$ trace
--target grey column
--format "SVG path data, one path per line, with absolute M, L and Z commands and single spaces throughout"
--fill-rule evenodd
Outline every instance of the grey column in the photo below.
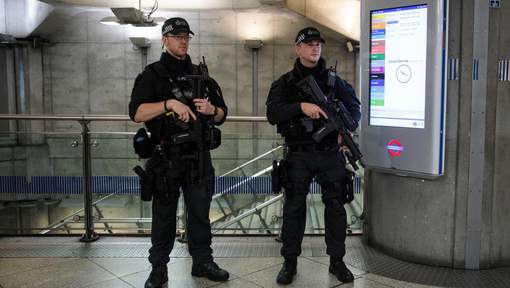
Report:
M 479 269 L 480 265 L 481 236 L 482 222 L 482 200 L 485 169 L 485 139 L 487 88 L 487 70 L 489 21 L 489 9 L 487 1 L 481 0 L 476 0 L 474 10 L 473 53 L 472 93 L 471 102 L 471 126 L 470 133 L 471 137 L 470 146 L 469 177 L 469 188 L 467 200 L 466 240 L 465 251 L 465 269 Z

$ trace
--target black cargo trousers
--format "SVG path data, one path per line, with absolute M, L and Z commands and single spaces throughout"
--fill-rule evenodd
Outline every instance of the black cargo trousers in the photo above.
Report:
M 281 250 L 281 255 L 286 258 L 295 258 L 301 254 L 301 246 L 304 234 L 306 222 L 306 199 L 312 179 L 316 176 L 317 181 L 321 187 L 322 195 L 322 201 L 325 206 L 325 240 L 327 248 L 327 254 L 336 258 L 342 258 L 345 254 L 346 222 L 346 212 L 344 207 L 345 181 L 345 159 L 342 153 L 335 150 L 312 152 L 289 152 L 287 165 L 288 183 L 285 188 L 285 199 L 283 211 L 283 221 L 282 234 L 283 246 Z
M 171 179 L 167 184 L 165 191 L 154 191 L 152 206 L 152 221 L 151 238 L 152 246 L 149 250 L 149 261 L 154 268 L 164 268 L 169 261 L 169 255 L 173 248 L 176 235 L 176 215 L 180 190 L 181 187 L 187 212 L 187 225 L 188 249 L 194 263 L 206 263 L 213 260 L 212 254 L 211 243 L 212 236 L 209 215 L 210 206 L 215 184 L 215 178 L 209 151 L 207 151 L 204 163 L 204 177 L 197 181 L 190 181 L 189 174 L 192 169 L 197 173 L 197 168 L 196 160 L 186 159 L 172 161 L 172 158 L 169 158 L 172 163 Z

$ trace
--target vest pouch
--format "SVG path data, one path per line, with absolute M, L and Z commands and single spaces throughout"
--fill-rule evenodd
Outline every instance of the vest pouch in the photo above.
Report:
M 292 119 L 292 120 L 277 124 L 277 132 L 285 138 L 297 138 L 301 136 L 301 123 L 299 119 Z
M 149 158 L 154 150 L 155 146 L 151 141 L 146 129 L 144 128 L 140 128 L 135 135 L 133 139 L 133 147 L 135 151 L 135 152 L 139 157 L 140 159 L 144 159 Z
M 221 142 L 221 132 L 218 128 L 214 127 L 210 129 L 209 130 L 209 149 L 211 150 L 215 149 L 220 146 Z
M 317 129 L 314 127 L 319 126 L 314 122 L 318 122 L 313 119 L 309 118 L 301 118 L 300 120 L 301 128 L 304 133 L 311 133 L 315 131 Z

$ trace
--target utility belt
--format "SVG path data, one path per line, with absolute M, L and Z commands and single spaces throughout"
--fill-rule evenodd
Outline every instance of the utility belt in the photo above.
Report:
M 172 144 L 165 142 L 167 141 L 162 140 L 160 144 L 162 151 L 169 160 L 172 161 L 195 159 L 199 156 L 197 154 L 198 149 L 195 145 L 191 145 L 187 142 L 185 146 L 184 143 L 176 144 Z
M 288 155 L 294 152 L 325 152 L 338 151 L 339 147 L 333 143 L 319 143 L 307 141 L 286 141 L 283 159 L 279 160 L 273 160 L 271 175 L 272 185 L 272 192 L 276 194 L 280 193 L 282 189 L 286 187 L 289 183 L 288 174 Z
M 191 129 L 183 132 L 170 133 L 159 141 L 160 145 L 165 148 L 166 152 L 171 152 L 172 147 L 177 147 L 180 151 L 178 153 L 192 154 L 194 150 L 199 149 L 201 145 L 203 149 L 212 150 L 218 147 L 221 143 L 221 131 L 215 127 L 211 127 L 204 131 L 195 131 Z M 135 152 L 139 157 L 141 159 L 147 159 L 153 154 L 156 144 L 150 138 L 145 128 L 140 128 L 134 137 L 133 141 L 133 145 Z M 198 135 L 198 133 L 204 133 L 204 135 Z M 199 143 L 201 141 L 204 143 Z M 189 145 L 194 144 L 196 145 Z
M 287 122 L 283 123 L 277 125 L 277 132 L 286 138 L 288 137 L 297 138 L 301 138 L 307 134 L 311 134 L 322 126 L 320 120 L 308 118 L 296 118 L 298 119 L 293 119 Z
M 178 195 L 178 187 L 177 183 L 182 180 L 182 175 L 186 175 L 186 180 L 190 183 L 194 181 L 200 182 L 204 175 L 204 166 L 210 161 L 209 150 L 218 147 L 221 142 L 221 133 L 219 129 L 212 127 L 203 131 L 191 130 L 167 135 L 161 139 L 158 146 L 150 140 L 145 129 L 141 128 L 134 139 L 134 146 L 135 150 L 141 159 L 145 159 L 149 158 L 144 169 L 140 166 L 136 166 L 133 170 L 139 177 L 142 201 L 151 201 L 154 193 L 171 197 Z M 197 133 L 206 133 L 204 135 Z
M 169 146 L 157 145 L 152 155 L 145 164 L 145 169 L 138 165 L 133 170 L 139 177 L 141 197 L 141 201 L 151 201 L 155 194 L 167 197 L 178 197 L 179 191 L 179 184 L 183 179 L 184 176 L 188 182 L 195 180 L 199 176 L 196 167 L 194 160 L 198 160 L 198 152 L 184 152 L 180 153 L 178 147 L 174 146 Z
M 338 151 L 339 147 L 339 145 L 332 143 L 326 143 L 306 142 L 286 142 L 288 152 L 325 152 Z
M 272 192 L 276 194 L 281 193 L 282 188 L 287 189 L 292 184 L 288 176 L 289 172 L 288 156 L 293 152 L 324 152 L 339 151 L 338 146 L 333 143 L 324 143 L 292 142 L 287 144 L 286 142 L 283 159 L 279 160 L 273 160 L 271 175 Z M 354 183 L 355 173 L 349 169 L 345 169 L 345 174 L 343 183 L 344 187 L 340 186 L 336 188 L 343 190 L 343 204 L 350 203 L 354 198 Z
M 207 150 L 212 150 L 218 147 L 221 143 L 221 132 L 218 128 L 214 127 L 209 127 L 204 131 L 200 131 L 190 130 L 183 132 L 171 134 L 165 140 L 168 144 L 173 145 L 187 146 L 191 143 L 196 143 L 196 145 L 203 144 Z M 202 135 L 198 135 L 198 133 L 205 133 Z M 199 141 L 203 141 L 204 143 L 199 143 Z

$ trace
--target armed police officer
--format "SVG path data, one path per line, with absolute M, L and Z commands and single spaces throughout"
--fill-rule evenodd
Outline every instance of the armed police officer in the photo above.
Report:
M 179 194 L 182 189 L 187 211 L 188 248 L 193 260 L 191 275 L 206 278 L 215 281 L 226 281 L 229 277 L 229 273 L 221 268 L 213 261 L 211 245 L 211 229 L 209 217 L 210 202 L 214 191 L 214 173 L 209 150 L 219 145 L 218 140 L 210 139 L 215 126 L 223 123 L 228 112 L 218 84 L 210 77 L 200 77 L 199 73 L 204 74 L 203 67 L 192 64 L 188 51 L 190 38 L 194 35 L 185 19 L 175 17 L 166 20 L 162 28 L 162 41 L 165 49 L 159 61 L 149 65 L 136 77 L 129 107 L 129 115 L 134 122 L 144 122 L 151 135 L 150 142 L 156 147 L 146 166 L 150 163 L 158 163 L 154 169 L 152 213 L 151 247 L 149 251 L 149 260 L 153 269 L 145 284 L 146 288 L 167 286 L 168 279 L 167 266 L 176 235 L 176 213 Z M 189 132 L 199 126 L 208 131 Z M 198 82 L 202 84 L 200 91 L 195 90 Z M 202 93 L 201 97 L 194 97 L 197 91 Z M 203 139 L 194 135 L 207 135 Z
M 282 234 L 283 245 L 281 249 L 281 254 L 285 260 L 276 280 L 280 284 L 288 284 L 292 282 L 297 269 L 297 258 L 301 253 L 301 245 L 304 234 L 306 221 L 306 199 L 311 181 L 315 176 L 322 189 L 322 201 L 325 205 L 325 240 L 330 261 L 329 271 L 335 275 L 341 282 L 353 282 L 353 275 L 344 263 L 346 230 L 345 191 L 345 158 L 341 150 L 342 140 L 338 131 L 332 131 L 318 142 L 314 140 L 313 135 L 323 124 L 328 115 L 320 106 L 308 102 L 301 97 L 299 82 L 311 74 L 321 90 L 331 101 L 340 100 L 357 125 L 361 117 L 360 103 L 350 85 L 339 77 L 331 69 L 327 69 L 325 61 L 321 56 L 321 49 L 325 41 L 318 30 L 312 26 L 300 30 L 295 39 L 295 50 L 298 57 L 292 70 L 284 74 L 272 84 L 266 104 L 268 121 L 273 125 L 277 124 L 277 131 L 285 138 L 286 152 L 286 176 Z

